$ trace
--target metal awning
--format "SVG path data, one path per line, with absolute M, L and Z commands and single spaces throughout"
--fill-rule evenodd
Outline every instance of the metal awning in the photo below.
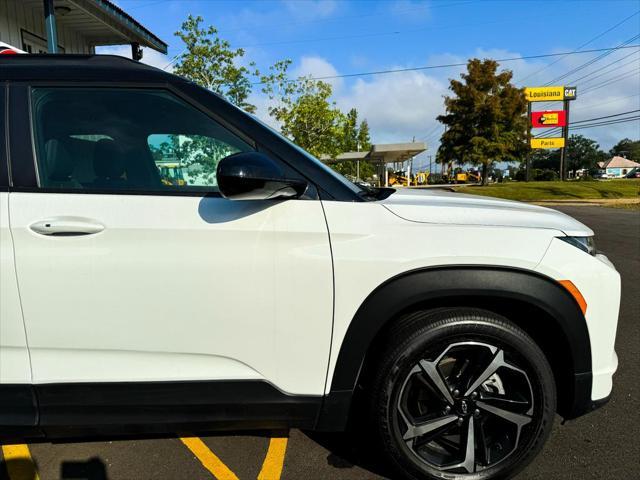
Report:
M 386 144 L 376 144 L 372 146 L 370 157 L 372 161 L 379 163 L 398 163 L 406 161 L 419 154 L 427 150 L 427 145 L 423 142 L 408 142 L 410 143 Z
M 76 31 L 90 44 L 94 46 L 131 44 L 136 44 L 151 48 L 163 54 L 167 54 L 167 44 L 143 26 L 118 6 L 107 0 L 55 0 L 53 14 L 58 28 L 64 27 L 69 30 Z M 36 11 L 44 12 L 43 3 L 47 4 L 47 0 L 23 0 L 24 5 L 32 8 Z
M 357 152 L 345 152 L 338 155 L 334 158 L 327 156 L 322 156 L 322 161 L 329 164 L 332 163 L 347 161 L 358 161 L 365 160 L 377 163 L 384 163 L 384 164 L 404 162 L 427 150 L 427 145 L 423 142 L 410 142 L 408 143 L 384 144 L 374 144 L 369 151 Z

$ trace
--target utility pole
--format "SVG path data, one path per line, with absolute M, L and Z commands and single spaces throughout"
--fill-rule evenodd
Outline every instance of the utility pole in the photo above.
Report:
M 530 182 L 530 175 L 531 169 L 530 165 L 531 159 L 531 124 L 532 110 L 531 103 L 529 100 L 527 103 L 527 116 L 528 120 L 527 131 L 528 132 L 527 137 L 528 146 L 525 161 L 525 178 L 526 182 Z
M 564 145 L 561 149 L 560 164 L 560 177 L 561 181 L 566 181 L 566 152 L 568 144 L 569 118 L 569 100 L 565 99 L 563 102 L 564 110 L 566 113 L 566 123 L 562 130 L 563 134 L 564 141 Z
M 48 53 L 54 54 L 58 53 L 57 48 L 57 32 L 55 14 L 53 0 L 43 0 L 44 4 L 45 26 L 46 33 L 47 39 L 47 47 Z
M 360 161 L 361 160 L 357 159 L 356 164 L 356 181 L 360 181 Z M 359 153 L 360 149 L 360 143 L 361 142 L 357 141 L 357 150 Z

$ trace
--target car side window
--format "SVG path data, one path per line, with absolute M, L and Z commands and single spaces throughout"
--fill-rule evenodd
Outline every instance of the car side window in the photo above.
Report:
M 0 189 L 4 189 L 9 186 L 8 173 L 8 168 L 6 154 L 6 148 L 5 141 L 6 137 L 5 128 L 6 128 L 5 121 L 5 114 L 6 116 L 5 105 L 6 92 L 4 84 L 0 84 Z
M 231 154 L 255 150 L 252 146 L 211 118 L 168 91 L 152 89 L 99 88 L 61 88 L 33 88 L 32 93 L 33 125 L 39 184 L 41 188 L 76 191 L 81 190 L 149 192 L 217 192 L 216 170 L 219 161 Z

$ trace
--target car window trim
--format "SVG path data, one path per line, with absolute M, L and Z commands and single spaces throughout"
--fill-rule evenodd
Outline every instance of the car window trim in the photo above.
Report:
M 8 106 L 8 82 L 0 82 L 0 114 L 3 117 L 2 128 L 0 128 L 0 191 L 8 191 L 11 184 L 10 179 L 10 174 L 8 144 L 9 111 Z
M 165 90 L 173 94 L 193 108 L 215 121 L 258 151 L 266 152 L 274 158 L 286 165 L 296 175 L 314 187 L 308 191 L 311 195 L 302 196 L 300 200 L 318 200 L 322 198 L 333 199 L 332 195 L 325 193 L 324 189 L 293 164 L 285 159 L 266 144 L 257 140 L 194 98 L 177 86 L 170 82 L 106 81 L 28 80 L 13 81 L 16 86 L 28 89 L 28 108 L 31 109 L 31 92 L 33 88 L 64 88 L 117 88 Z M 35 154 L 35 143 L 32 138 L 31 143 L 33 149 L 31 167 L 15 165 L 24 169 L 33 170 L 34 181 L 14 183 L 11 189 L 17 192 L 44 193 L 93 194 L 142 195 L 165 196 L 222 197 L 221 193 L 214 191 L 206 192 L 198 191 L 184 192 L 175 190 L 167 191 L 92 190 L 68 189 L 64 188 L 48 189 L 39 187 L 39 180 L 34 169 L 37 161 Z M 29 132 L 33 137 L 33 119 L 30 111 L 29 120 Z

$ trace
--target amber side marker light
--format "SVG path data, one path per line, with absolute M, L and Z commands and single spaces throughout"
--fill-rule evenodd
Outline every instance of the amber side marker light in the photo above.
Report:
M 559 282 L 572 296 L 578 304 L 583 314 L 586 315 L 587 308 L 587 304 L 584 298 L 581 293 L 575 285 L 569 280 L 560 280 Z

